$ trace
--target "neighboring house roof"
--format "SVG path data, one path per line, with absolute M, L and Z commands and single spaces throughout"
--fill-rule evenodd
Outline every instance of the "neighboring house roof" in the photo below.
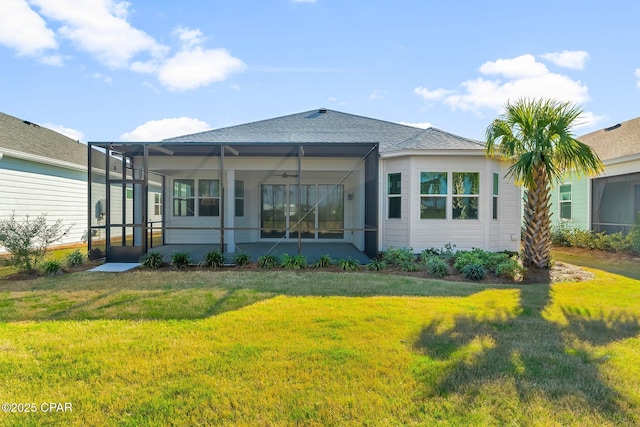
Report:
M 87 146 L 50 129 L 38 125 L 0 112 L 0 152 L 5 149 L 61 161 L 72 163 L 86 167 L 87 161 Z
M 349 143 L 366 142 L 379 143 L 380 152 L 408 149 L 435 149 L 484 148 L 484 144 L 432 128 L 423 129 L 327 109 L 318 109 L 300 113 L 183 136 L 167 139 L 162 142 L 198 142 L 239 143 Z
M 617 124 L 579 137 L 578 140 L 590 146 L 598 155 L 602 161 L 605 161 L 628 156 L 640 154 L 640 117 Z

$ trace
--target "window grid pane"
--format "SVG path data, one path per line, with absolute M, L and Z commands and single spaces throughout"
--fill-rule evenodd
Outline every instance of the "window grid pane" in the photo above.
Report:
M 390 173 L 392 174 L 388 174 L 388 194 L 391 195 L 397 195 L 401 194 L 401 174 L 399 173 Z
M 446 195 L 448 191 L 447 186 L 447 172 L 420 172 L 420 194 L 435 194 Z
M 475 195 L 479 195 L 479 173 L 475 172 L 468 173 L 466 172 L 453 172 L 453 194 Z

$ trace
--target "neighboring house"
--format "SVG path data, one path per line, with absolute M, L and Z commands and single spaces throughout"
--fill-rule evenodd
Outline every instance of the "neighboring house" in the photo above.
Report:
M 60 240 L 62 244 L 80 243 L 87 240 L 87 186 L 86 182 L 87 170 L 87 146 L 51 130 L 25 120 L 0 113 L 0 219 L 7 219 L 13 212 L 18 220 L 24 218 L 28 214 L 32 219 L 43 213 L 47 213 L 47 219 L 51 222 L 61 219 L 65 227 L 71 227 L 69 233 Z M 4 248 L 0 246 L 0 252 L 6 252 Z
M 390 247 L 411 247 L 417 252 L 429 248 L 443 248 L 448 242 L 460 249 L 519 250 L 521 190 L 504 178 L 509 165 L 500 159 L 486 157 L 483 143 L 454 135 L 434 128 L 424 129 L 323 109 L 291 115 L 174 138 L 155 143 L 111 142 L 90 142 L 92 197 L 90 211 L 93 247 L 106 250 L 108 261 L 136 260 L 151 247 L 149 219 L 140 213 L 153 209 L 163 217 L 154 223 L 155 246 L 217 245 L 230 254 L 250 243 L 280 244 L 298 242 L 298 247 L 322 243 L 349 244 L 371 257 Z M 162 183 L 163 193 L 159 200 L 153 198 L 144 190 L 151 180 Z M 127 215 L 114 203 L 124 199 L 127 191 L 132 195 L 133 213 Z M 93 185 L 105 185 L 95 176 L 104 175 L 111 190 L 95 197 Z M 96 203 L 105 212 L 103 224 L 96 221 Z M 112 172 L 116 160 L 126 174 Z M 110 163 L 105 158 L 95 159 L 108 150 Z
M 552 194 L 552 211 L 556 222 L 563 221 L 573 227 L 600 232 L 612 233 L 621 232 L 625 235 L 637 221 L 640 210 L 640 117 L 581 136 L 577 139 L 588 145 L 598 154 L 605 167 L 605 172 L 595 178 L 578 178 L 573 174 L 568 174 L 564 181 L 556 186 Z

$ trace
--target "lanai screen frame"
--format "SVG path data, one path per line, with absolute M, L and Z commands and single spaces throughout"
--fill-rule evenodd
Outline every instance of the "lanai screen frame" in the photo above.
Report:
M 112 152 L 128 158 L 142 158 L 142 203 L 143 223 L 141 241 L 143 255 L 148 251 L 149 222 L 147 217 L 149 210 L 149 157 L 156 155 L 187 156 L 219 157 L 219 175 L 223 177 L 225 155 L 256 157 L 298 158 L 297 182 L 300 189 L 300 178 L 304 171 L 301 167 L 302 157 L 345 158 L 355 158 L 357 163 L 364 162 L 364 248 L 364 253 L 373 258 L 377 257 L 378 251 L 379 161 L 379 142 L 310 143 L 292 142 L 272 143 L 250 142 L 88 142 L 88 151 L 88 223 L 92 233 L 94 228 L 105 229 L 107 248 L 109 244 L 111 223 L 110 212 L 110 198 L 107 193 L 105 209 L 106 219 L 104 226 L 92 226 L 92 212 L 94 208 L 92 204 L 92 165 L 97 163 L 91 156 L 94 149 L 104 150 L 105 187 L 109 190 L 112 179 L 110 177 L 111 156 Z M 225 194 L 224 179 L 220 179 L 220 250 L 225 252 L 224 231 L 237 229 L 235 227 L 225 228 Z M 302 241 L 298 232 L 298 253 L 300 253 Z M 88 250 L 92 251 L 92 239 L 89 237 Z M 163 194 L 165 185 L 163 176 Z M 163 230 L 165 219 L 163 214 Z

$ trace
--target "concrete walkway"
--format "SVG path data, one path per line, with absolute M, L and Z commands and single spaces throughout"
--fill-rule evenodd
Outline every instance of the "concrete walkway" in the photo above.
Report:
M 106 263 L 92 269 L 88 270 L 88 272 L 123 272 L 128 271 L 141 265 L 138 263 Z

